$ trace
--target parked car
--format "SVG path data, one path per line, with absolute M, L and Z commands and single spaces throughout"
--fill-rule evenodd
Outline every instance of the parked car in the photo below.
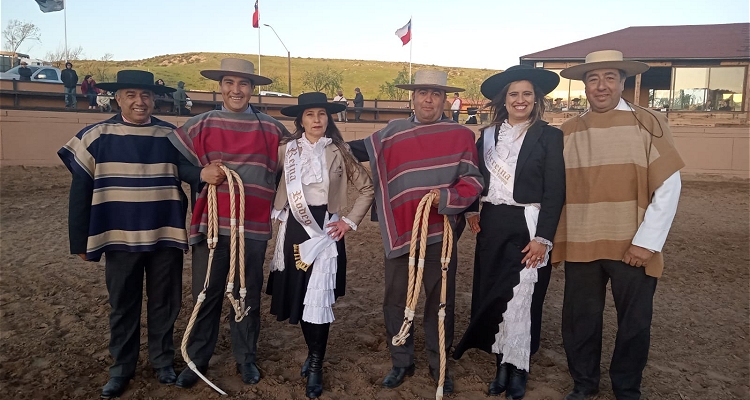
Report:
M 61 73 L 59 69 L 51 66 L 40 66 L 30 65 L 28 66 L 32 71 L 31 81 L 55 83 L 63 84 L 60 77 Z M 19 80 L 20 76 L 18 73 L 19 65 L 5 72 L 0 73 L 0 79 L 5 80 Z
M 283 97 L 292 97 L 290 94 L 278 92 L 268 91 L 261 91 L 258 93 L 262 96 L 266 96 Z

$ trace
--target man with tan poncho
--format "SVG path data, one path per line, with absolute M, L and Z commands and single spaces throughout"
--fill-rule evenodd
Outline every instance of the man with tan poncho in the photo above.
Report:
M 664 116 L 625 101 L 622 96 L 626 78 L 647 71 L 648 65 L 639 62 L 624 61 L 620 51 L 606 50 L 588 54 L 585 63 L 561 71 L 562 77 L 583 81 L 591 109 L 563 124 L 567 190 L 566 200 L 555 239 L 552 258 L 554 262 L 565 261 L 565 294 L 563 307 L 562 336 L 574 387 L 565 400 L 585 399 L 597 393 L 599 389 L 603 313 L 607 282 L 611 280 L 612 292 L 618 315 L 618 331 L 610 368 L 613 392 L 618 400 L 640 398 L 641 377 L 648 358 L 653 301 L 657 280 L 661 275 L 664 263 L 661 251 L 675 215 L 681 187 L 679 171 L 684 165 L 674 145 L 667 120 Z

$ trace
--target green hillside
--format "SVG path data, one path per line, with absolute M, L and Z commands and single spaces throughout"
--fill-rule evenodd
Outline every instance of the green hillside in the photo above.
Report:
M 250 54 L 203 53 L 183 53 L 185 54 L 164 55 L 142 60 L 128 61 L 98 61 L 86 60 L 74 61 L 75 68 L 81 78 L 86 74 L 91 74 L 99 81 L 112 78 L 118 70 L 130 68 L 144 69 L 153 72 L 157 78 L 163 79 L 168 86 L 175 86 L 178 81 L 185 81 L 187 90 L 201 90 L 212 91 L 217 90 L 217 84 L 204 78 L 199 74 L 199 70 L 219 68 L 221 58 L 234 57 L 247 59 L 255 63 L 257 71 L 258 56 Z M 408 63 L 383 62 L 379 61 L 301 58 L 291 58 L 291 64 L 293 96 L 312 89 L 303 86 L 303 78 L 305 71 L 313 71 L 328 67 L 343 74 L 343 93 L 349 98 L 353 97 L 355 87 L 360 87 L 365 99 L 388 98 L 379 94 L 381 85 L 388 81 L 392 81 L 404 67 L 408 68 Z M 497 72 L 493 70 L 432 66 L 413 64 L 413 71 L 423 68 L 428 68 L 444 70 L 449 74 L 449 84 L 467 88 L 466 98 L 477 97 L 478 87 L 485 78 Z M 261 71 L 263 75 L 273 78 L 277 83 L 271 87 L 266 87 L 262 90 L 287 92 L 287 61 L 286 57 L 268 56 L 261 56 Z

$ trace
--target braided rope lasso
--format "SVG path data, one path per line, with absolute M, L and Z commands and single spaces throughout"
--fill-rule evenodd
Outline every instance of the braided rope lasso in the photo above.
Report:
M 225 174 L 229 189 L 230 207 L 230 264 L 227 280 L 226 295 L 235 311 L 235 321 L 239 322 L 249 313 L 250 307 L 245 308 L 245 302 L 247 290 L 245 280 L 245 236 L 244 231 L 245 199 L 243 182 L 236 172 L 223 165 L 219 165 Z M 210 278 L 214 255 L 219 235 L 219 224 L 217 194 L 217 185 L 208 184 L 207 193 L 207 202 L 208 216 L 206 237 L 209 251 L 207 270 L 203 288 L 198 297 L 184 334 L 181 345 L 182 355 L 188 366 L 192 370 L 213 389 L 223 395 L 228 395 L 206 378 L 198 369 L 194 362 L 190 359 L 187 349 L 189 339 L 202 304 L 205 300 Z M 233 295 L 234 283 L 237 266 L 239 266 L 240 284 L 240 299 L 235 299 Z M 239 226 L 235 200 L 235 184 L 238 188 L 239 202 Z
M 431 205 L 437 194 L 430 192 L 423 197 L 418 205 L 412 229 L 412 234 L 409 251 L 407 296 L 404 321 L 400 330 L 392 339 L 392 345 L 399 346 L 405 344 L 412 326 L 418 300 L 421 289 L 421 284 L 423 276 L 427 243 L 428 225 Z M 453 232 L 447 216 L 444 216 L 444 227 L 441 258 L 441 271 L 442 277 L 440 301 L 438 316 L 438 328 L 440 352 L 440 372 L 436 394 L 436 400 L 443 399 L 443 388 L 445 380 L 446 367 L 445 334 L 444 320 L 446 315 L 447 289 L 447 274 L 453 247 Z M 419 243 L 419 259 L 415 260 L 417 243 Z

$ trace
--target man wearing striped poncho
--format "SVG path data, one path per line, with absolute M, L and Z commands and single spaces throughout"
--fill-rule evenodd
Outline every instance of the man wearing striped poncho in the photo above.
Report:
M 438 333 L 438 315 L 441 287 L 441 256 L 444 222 L 444 215 L 448 216 L 454 232 L 453 251 L 448 271 L 445 328 L 445 350 L 450 349 L 453 339 L 455 286 L 457 259 L 455 245 L 465 224 L 463 213 L 479 196 L 483 189 L 483 178 L 478 168 L 478 158 L 473 132 L 443 115 L 447 92 L 456 92 L 464 89 L 447 86 L 447 74 L 439 71 L 422 70 L 415 73 L 415 84 L 398 86 L 413 91 L 414 117 L 392 121 L 384 128 L 366 139 L 349 142 L 354 154 L 361 161 L 370 161 L 375 191 L 375 203 L 385 251 L 385 291 L 383 307 L 389 348 L 393 367 L 383 381 L 383 387 L 394 388 L 400 385 L 405 377 L 414 374 L 414 343 L 413 326 L 404 346 L 393 346 L 392 339 L 399 331 L 403 322 L 408 280 L 408 256 L 414 218 L 420 200 L 429 192 L 437 193 L 428 221 L 428 234 L 423 281 L 426 297 L 424 316 L 425 344 L 428 355 L 431 376 L 438 382 L 440 359 L 440 351 Z M 443 393 L 453 392 L 452 379 L 446 372 Z
M 190 119 L 170 136 L 170 140 L 183 156 L 180 166 L 180 176 L 191 185 L 194 200 L 189 242 L 192 247 L 192 291 L 194 302 L 198 299 L 210 270 L 210 276 L 205 299 L 197 315 L 187 348 L 187 353 L 200 372 L 205 374 L 219 337 L 219 327 L 225 287 L 230 269 L 231 217 L 229 187 L 219 163 L 238 173 L 243 183 L 246 205 L 239 225 L 244 227 L 245 258 L 238 263 L 244 263 L 247 288 L 246 300 L 250 310 L 238 323 L 235 319 L 235 310 L 231 307 L 229 320 L 233 354 L 238 372 L 245 384 L 257 384 L 261 376 L 256 364 L 257 341 L 260 331 L 260 296 L 263 283 L 263 265 L 267 242 L 271 236 L 271 206 L 276 190 L 276 172 L 278 161 L 278 146 L 280 139 L 289 133 L 280 122 L 254 108 L 250 103 L 254 87 L 271 83 L 270 79 L 254 74 L 254 65 L 247 60 L 227 58 L 222 60 L 220 69 L 200 71 L 203 76 L 218 82 L 223 101 L 222 109 L 207 112 Z M 218 240 L 212 264 L 208 269 L 209 251 L 206 235 L 208 230 L 208 187 L 205 183 L 217 185 Z M 199 376 L 187 367 L 177 379 L 176 387 L 189 388 L 198 382 Z M 240 298 L 240 284 L 233 288 L 234 298 Z
M 164 86 L 154 86 L 153 74 L 145 71 L 125 70 L 117 73 L 117 82 L 102 83 L 99 87 L 115 93 L 121 112 L 109 119 L 84 128 L 59 151 L 58 155 L 72 174 L 69 207 L 70 252 L 87 261 L 99 261 L 103 254 L 106 260 L 104 272 L 110 302 L 110 352 L 114 361 L 109 371 L 110 379 L 101 392 L 101 398 L 117 397 L 124 392 L 130 379 L 135 375 L 140 347 L 140 327 L 144 274 L 146 279 L 149 359 L 161 384 L 175 384 L 173 330 L 181 305 L 183 251 L 187 250 L 185 219 L 187 200 L 180 186 L 177 167 L 179 156 L 167 137 L 176 127 L 151 116 L 154 106 L 154 93 L 164 94 L 175 90 Z
M 565 261 L 565 293 L 563 307 L 562 336 L 574 387 L 565 400 L 581 400 L 597 394 L 599 387 L 603 313 L 607 282 L 611 281 L 612 292 L 618 315 L 618 331 L 610 368 L 612 387 L 617 400 L 640 398 L 641 377 L 648 358 L 653 301 L 657 280 L 661 275 L 664 263 L 661 251 L 674 218 L 680 193 L 680 170 L 684 164 L 674 145 L 666 118 L 662 115 L 629 103 L 621 98 L 626 77 L 645 72 L 649 67 L 643 63 L 623 60 L 620 51 L 606 50 L 588 54 L 585 63 L 561 71 L 563 78 L 583 80 L 590 110 L 563 123 L 567 195 L 554 243 L 552 263 Z

